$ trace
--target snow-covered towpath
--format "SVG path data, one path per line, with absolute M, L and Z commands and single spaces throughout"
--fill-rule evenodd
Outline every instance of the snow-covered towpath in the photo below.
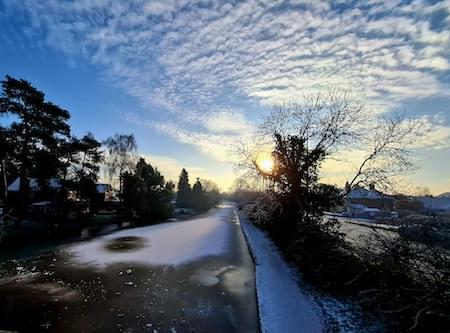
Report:
M 269 238 L 260 230 L 248 222 L 245 216 L 239 215 L 239 219 L 255 263 L 255 274 L 257 295 L 261 328 L 262 332 L 278 333 L 284 332 L 311 333 L 324 331 L 325 327 L 319 306 L 314 301 L 311 297 L 299 289 L 298 284 L 289 268 Z

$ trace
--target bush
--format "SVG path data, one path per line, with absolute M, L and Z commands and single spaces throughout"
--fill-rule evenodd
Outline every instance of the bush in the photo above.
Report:
M 436 332 L 444 332 L 450 324 L 450 254 L 448 246 L 450 242 L 450 233 L 449 222 L 441 218 L 413 218 L 404 220 L 398 230 L 398 234 L 387 237 L 386 235 L 376 234 L 368 242 L 369 247 L 360 253 L 366 264 L 368 274 L 378 277 L 379 281 L 371 284 L 376 286 L 376 290 L 367 295 L 363 301 L 366 305 L 377 304 L 377 308 L 381 314 L 389 316 L 391 328 L 398 329 L 406 327 L 418 331 L 430 330 Z
M 348 246 L 339 230 L 338 220 L 326 220 L 319 214 L 301 214 L 297 211 L 297 217 L 283 207 L 278 197 L 272 194 L 263 194 L 242 208 L 254 222 L 267 231 L 288 259 L 298 267 L 309 281 L 334 294 L 350 296 L 372 314 L 376 314 L 383 319 L 386 331 L 399 332 L 411 330 L 422 331 L 444 332 L 450 324 L 450 255 L 449 251 L 450 237 L 450 223 L 442 218 L 413 218 L 402 221 L 397 234 L 376 233 L 367 240 L 366 246 L 358 249 Z

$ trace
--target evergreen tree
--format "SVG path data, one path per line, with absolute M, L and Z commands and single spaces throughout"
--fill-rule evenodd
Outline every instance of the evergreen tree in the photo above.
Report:
M 199 178 L 198 177 L 192 189 L 191 204 L 192 208 L 199 210 L 202 210 L 207 209 L 207 203 L 205 199 L 203 188 Z
M 173 190 L 174 186 L 172 182 L 165 183 L 164 178 L 159 171 L 150 164 L 146 162 L 144 158 L 140 158 L 136 165 L 134 174 L 128 172 L 124 174 L 123 201 L 124 206 L 127 210 L 136 212 L 141 219 L 152 221 L 167 218 L 171 213 L 171 202 L 173 195 Z
M 44 149 L 37 149 L 34 154 L 34 158 L 32 167 L 30 171 L 30 176 L 37 179 L 40 188 L 43 195 L 39 200 L 51 200 L 54 193 L 53 192 L 48 183 L 49 179 L 56 176 L 60 165 L 57 154 L 53 151 L 51 151 Z
M 179 180 L 177 188 L 177 199 L 176 203 L 178 207 L 190 207 L 190 203 L 191 187 L 189 183 L 189 179 L 188 172 L 183 168 L 179 177 Z
M 0 99 L 0 115 L 13 115 L 15 120 L 10 127 L 11 135 L 14 139 L 15 143 L 14 155 L 18 162 L 19 168 L 20 183 L 19 190 L 19 202 L 18 211 L 19 215 L 24 214 L 25 210 L 26 201 L 28 197 L 28 177 L 32 168 L 34 156 L 37 150 L 46 150 L 52 153 L 57 145 L 58 138 L 69 135 L 70 128 L 66 121 L 70 118 L 69 112 L 50 102 L 45 100 L 45 95 L 24 79 L 18 80 L 6 75 L 6 79 L 2 81 L 2 95 Z
M 92 133 L 89 132 L 80 139 L 73 137 L 69 144 L 69 150 L 71 155 L 69 159 L 70 163 L 69 167 L 74 189 L 77 191 L 79 198 L 87 200 L 91 212 L 95 212 L 98 208 L 96 184 L 98 177 L 99 168 L 103 158 L 102 152 L 100 151 L 101 143 L 95 139 Z
M 103 159 L 103 153 L 100 151 L 101 143 L 95 139 L 92 133 L 88 132 L 84 137 L 80 139 L 73 137 L 68 144 L 69 156 L 68 155 L 69 167 L 69 172 L 73 180 L 78 181 L 82 179 L 91 179 L 94 183 L 97 181 L 100 164 Z

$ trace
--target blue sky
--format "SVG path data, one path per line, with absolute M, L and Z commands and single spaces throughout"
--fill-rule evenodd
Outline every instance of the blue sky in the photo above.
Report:
M 170 178 L 175 178 L 182 166 L 188 168 L 192 175 L 212 179 L 226 189 L 234 178 L 230 149 L 255 130 L 255 125 L 270 104 L 298 98 L 302 95 L 337 87 L 364 97 L 370 106 L 380 113 L 400 109 L 423 121 L 426 132 L 425 140 L 416 147 L 422 168 L 412 179 L 413 185 L 426 186 L 436 193 L 450 190 L 450 173 L 447 167 L 450 157 L 450 1 L 289 1 L 156 1 L 83 0 L 75 1 L 49 0 L 0 0 L 0 75 L 8 74 L 27 79 L 47 94 L 48 98 L 71 111 L 73 132 L 79 136 L 90 130 L 101 140 L 116 132 L 133 132 L 138 140 L 140 154 L 144 154 Z M 349 167 L 330 165 L 324 176 L 328 181 L 341 185 L 348 176 Z

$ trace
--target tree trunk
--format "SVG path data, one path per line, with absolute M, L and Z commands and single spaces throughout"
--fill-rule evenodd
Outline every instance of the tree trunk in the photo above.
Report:
M 3 159 L 1 164 L 3 177 L 4 189 L 4 198 L 5 204 L 7 204 L 8 196 L 7 182 L 6 167 L 5 159 Z
M 26 212 L 26 208 L 28 197 L 28 192 L 29 182 L 27 178 L 28 158 L 28 143 L 29 139 L 28 135 L 28 131 L 26 131 L 23 144 L 22 146 L 20 171 L 19 175 L 20 179 L 19 191 L 18 214 L 19 220 L 25 216 Z

